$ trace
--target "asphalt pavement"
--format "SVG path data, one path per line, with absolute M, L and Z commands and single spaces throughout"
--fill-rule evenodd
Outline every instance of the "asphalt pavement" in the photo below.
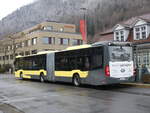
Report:
M 122 85 L 99 86 L 98 87 L 85 85 L 80 87 L 75 87 L 71 84 L 63 83 L 41 83 L 37 81 L 25 80 L 16 80 L 13 75 L 8 75 L 1 74 L 0 77 L 0 113 L 150 113 L 150 89 L 148 88 L 140 88 L 132 86 Z

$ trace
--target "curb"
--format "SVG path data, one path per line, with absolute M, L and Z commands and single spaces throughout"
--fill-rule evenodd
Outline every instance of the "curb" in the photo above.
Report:
M 135 87 L 144 88 L 150 88 L 150 84 L 146 84 L 138 83 L 121 83 L 122 85 L 126 85 Z

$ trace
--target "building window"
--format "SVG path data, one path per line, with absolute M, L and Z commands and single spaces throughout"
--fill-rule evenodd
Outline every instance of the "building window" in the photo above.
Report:
M 146 39 L 146 32 L 142 32 L 142 39 Z
M 13 60 L 13 55 L 10 55 L 10 59 Z
M 119 41 L 119 32 L 114 33 L 116 34 L 116 41 Z
M 121 41 L 124 41 L 124 36 L 121 36 Z
M 141 56 L 139 54 L 137 57 L 138 62 L 138 66 L 141 66 Z
M 24 47 L 25 45 L 25 43 L 23 41 L 21 44 L 21 47 Z
M 140 38 L 140 33 L 138 31 L 136 34 L 136 39 L 139 40 Z
M 19 55 L 24 56 L 24 52 L 20 52 Z
M 48 37 L 44 37 L 43 39 L 42 37 L 42 42 L 45 44 L 49 44 L 49 38 Z
M 3 60 L 5 60 L 5 56 L 3 56 Z
M 120 30 L 122 31 L 115 31 L 114 35 L 115 33 L 115 40 L 118 41 L 125 41 L 125 34 L 124 30 Z
M 28 44 L 26 45 L 30 46 L 31 44 L 31 40 L 28 40 L 27 42 Z
M 37 54 L 37 50 L 32 50 L 31 53 L 33 54 Z
M 69 39 L 65 38 L 59 38 L 58 41 L 59 39 L 59 44 L 62 45 L 69 45 Z
M 84 42 L 82 40 L 78 39 L 73 39 L 72 41 L 72 45 L 80 45 Z
M 63 41 L 63 45 L 69 45 L 69 39 L 64 38 Z
M 121 41 L 124 41 L 124 31 L 120 31 L 121 39 Z
M 147 52 L 139 53 L 137 57 L 138 62 L 138 66 L 141 67 L 142 65 L 149 66 L 150 64 L 149 58 L 150 56 L 148 50 Z
M 9 55 L 4 56 L 6 57 L 6 60 L 9 60 Z
M 42 37 L 42 42 L 45 44 L 55 44 L 55 38 L 53 37 L 44 37 L 43 39 Z
M 146 66 L 150 65 L 149 64 L 149 53 L 147 52 L 143 54 L 143 64 Z
M 61 38 L 57 39 L 59 40 L 59 44 L 62 45 L 63 43 L 63 39 Z
M 14 45 L 11 45 L 11 50 L 15 49 L 14 48 Z
M 147 30 L 146 29 L 146 26 L 142 26 L 141 29 L 143 31 Z
M 11 49 L 11 46 L 9 46 L 7 47 L 8 51 Z
M 15 53 L 15 56 L 18 56 L 18 53 Z
M 25 51 L 25 55 L 30 55 L 30 51 Z
M 18 42 L 15 46 L 16 46 L 16 49 L 19 48 L 19 44 L 20 45 Z
M 139 28 L 135 28 L 136 32 L 140 31 L 140 29 Z
M 63 32 L 64 30 L 64 28 L 60 28 L 60 31 Z
M 51 26 L 46 26 L 42 29 L 46 30 L 50 30 L 49 31 L 53 30 L 53 27 Z
M 142 26 L 135 27 L 134 30 L 134 38 L 135 40 L 146 39 L 147 38 L 147 34 L 145 33 L 147 33 L 146 29 L 146 25 L 142 25 Z
M 33 38 L 32 39 L 32 45 L 36 45 L 37 43 L 37 37 Z
M 24 46 L 27 47 L 28 45 L 28 40 L 24 41 Z

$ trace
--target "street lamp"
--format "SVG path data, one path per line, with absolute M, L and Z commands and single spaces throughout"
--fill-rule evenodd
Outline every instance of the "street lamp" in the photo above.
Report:
M 88 36 L 87 31 L 87 24 L 86 20 L 87 22 L 86 14 L 87 8 L 84 7 L 79 9 L 82 10 L 84 13 L 84 18 L 83 16 L 85 28 L 84 26 L 85 30 L 84 28 L 85 33 L 85 37 L 86 37 L 85 43 L 87 43 L 87 34 Z

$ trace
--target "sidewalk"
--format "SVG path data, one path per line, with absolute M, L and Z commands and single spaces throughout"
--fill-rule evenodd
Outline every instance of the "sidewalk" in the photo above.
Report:
M 122 85 L 126 85 L 135 87 L 144 88 L 150 88 L 150 84 L 138 83 L 122 83 Z
M 0 74 L 0 79 L 7 79 L 14 78 L 16 77 L 12 74 Z

